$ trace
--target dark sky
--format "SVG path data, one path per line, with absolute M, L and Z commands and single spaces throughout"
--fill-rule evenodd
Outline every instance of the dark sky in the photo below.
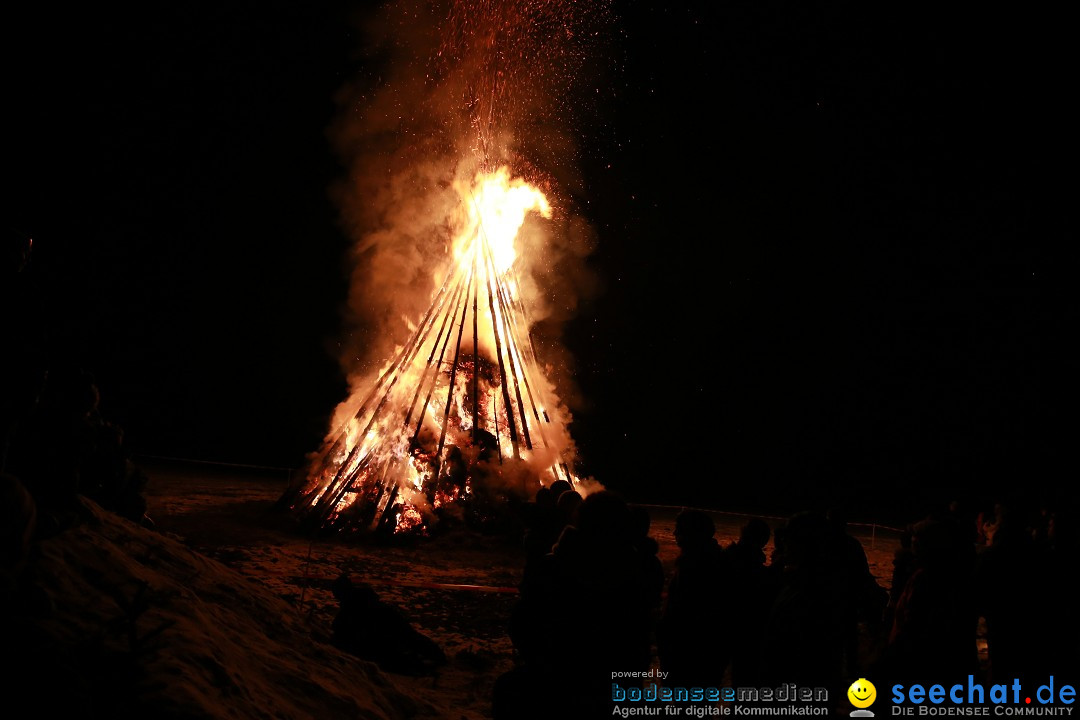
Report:
M 877 3 L 740 2 L 616 2 L 615 100 L 585 123 L 582 165 L 598 249 L 589 260 L 604 289 L 584 305 L 566 334 L 585 406 L 575 409 L 574 433 L 586 472 L 635 498 L 748 506 L 825 495 L 912 497 L 933 488 L 1041 487 L 1054 438 L 1044 425 L 1050 409 L 1043 381 L 1045 240 L 1062 236 L 1038 210 L 1068 132 L 1056 110 L 1067 67 L 1056 57 L 1050 21 L 987 7 L 951 15 Z M 125 427 L 132 452 L 292 467 L 318 445 L 330 411 L 346 391 L 333 351 L 346 289 L 345 238 L 327 188 L 343 171 L 327 138 L 337 88 L 373 68 L 365 67 L 352 17 L 364 5 L 224 2 L 59 10 L 42 5 L 5 13 L 5 226 L 35 237 L 31 298 L 50 362 L 82 365 L 98 377 L 105 413 Z

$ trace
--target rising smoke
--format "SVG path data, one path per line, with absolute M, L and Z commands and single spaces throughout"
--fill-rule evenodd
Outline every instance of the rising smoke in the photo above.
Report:
M 470 182 L 478 171 L 492 171 L 503 165 L 543 191 L 555 209 L 550 221 L 530 215 L 517 239 L 522 297 L 534 323 L 534 337 L 545 374 L 562 400 L 572 404 L 576 393 L 569 376 L 571 359 L 559 340 L 561 328 L 595 285 L 585 263 L 594 245 L 594 233 L 572 200 L 581 194 L 576 121 L 594 108 L 611 20 L 608 2 L 451 0 L 438 2 L 402 0 L 386 5 L 363 19 L 365 74 L 341 89 L 332 139 L 348 171 L 333 191 L 347 232 L 354 240 L 342 364 L 355 391 L 369 383 L 427 309 L 447 268 L 453 221 L 461 203 L 454 181 Z

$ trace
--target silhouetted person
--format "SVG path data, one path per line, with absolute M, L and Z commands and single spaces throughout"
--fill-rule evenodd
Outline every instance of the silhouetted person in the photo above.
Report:
M 380 600 L 374 590 L 367 583 L 355 582 L 344 573 L 336 579 L 331 590 L 341 606 L 332 624 L 332 642 L 339 649 L 377 664 L 384 670 L 395 673 L 417 676 L 435 674 L 438 668 L 446 663 L 446 657 L 436 642 L 416 629 L 397 608 Z
M 123 433 L 119 427 L 103 418 L 100 411 L 100 393 L 92 375 L 83 369 L 59 369 L 50 372 L 40 400 L 22 427 L 11 452 L 11 468 L 22 480 L 37 502 L 43 532 L 52 532 L 71 523 L 78 512 L 76 497 L 82 495 L 93 500 L 104 508 L 136 522 L 143 522 L 146 504 L 142 492 L 148 480 L 127 456 L 123 446 Z
M 535 529 L 535 533 L 526 533 L 526 564 L 524 569 L 522 585 L 523 590 L 538 583 L 550 583 L 547 567 L 543 566 L 544 559 L 550 553 L 566 528 L 577 524 L 578 510 L 583 501 L 581 494 L 571 488 L 567 481 L 557 481 L 551 485 L 550 497 L 554 498 L 552 508 L 543 507 L 542 511 L 544 515 L 538 517 L 539 526 Z
M 21 480 L 34 499 L 38 510 L 38 533 L 44 536 L 52 535 L 76 522 L 80 516 L 78 498 L 81 491 L 81 472 L 90 434 L 91 418 L 97 398 L 85 373 L 54 370 L 49 373 L 38 400 L 19 428 L 9 452 L 9 470 Z
M 727 547 L 728 558 L 739 571 L 755 572 L 766 565 L 767 558 L 764 550 L 771 536 L 771 530 L 767 522 L 761 518 L 751 518 L 741 527 L 739 539 Z
M 950 520 L 931 517 L 915 525 L 912 546 L 916 567 L 898 597 L 888 642 L 871 676 L 892 682 L 916 682 L 918 678 L 937 677 L 965 677 L 979 672 L 976 641 L 977 616 L 972 584 L 974 561 L 974 549 L 969 533 Z
M 786 564 L 787 547 L 786 546 L 786 529 L 783 524 L 774 530 L 773 537 L 773 549 L 770 555 L 769 566 L 770 572 L 781 573 Z
M 1042 683 L 1050 674 L 1060 675 L 1051 662 L 1060 634 L 1059 625 L 1065 618 L 1051 620 L 1049 612 L 1052 606 L 1050 590 L 1062 571 L 1061 567 L 1051 567 L 1048 554 L 1036 544 L 1026 506 L 1014 500 L 1002 499 L 997 505 L 996 521 L 990 534 L 990 545 L 979 554 L 976 575 L 980 615 L 985 616 L 991 680 L 995 682 L 1010 682 L 1014 678 Z M 1075 587 L 1068 593 L 1075 599 Z
M 978 544 L 980 535 L 978 526 L 979 520 L 979 512 L 976 505 L 965 499 L 958 498 L 949 502 L 944 513 L 945 518 L 955 523 L 959 531 L 966 540 L 973 545 Z
M 610 668 L 625 667 L 631 670 L 647 670 L 650 656 L 649 617 L 649 582 L 635 546 L 630 511 L 624 499 L 616 493 L 604 490 L 588 494 L 577 509 L 577 525 L 567 525 L 552 551 L 552 595 L 555 620 L 552 637 L 557 642 L 553 658 L 571 668 L 575 677 L 573 683 L 584 706 L 608 708 L 605 696 L 610 700 Z M 586 608 L 596 608 L 595 612 L 581 612 Z
M 534 501 L 526 506 L 528 510 L 524 519 L 525 527 L 523 542 L 526 554 L 526 565 L 535 562 L 549 552 L 556 541 L 562 528 L 559 519 L 556 503 L 556 499 L 550 487 L 540 487 L 536 492 Z
M 551 568 L 549 556 L 564 526 L 556 504 L 556 496 L 550 486 L 538 489 L 529 524 L 524 534 L 525 561 L 519 591 L 519 598 L 512 609 L 508 629 L 514 649 L 520 662 L 535 666 L 537 649 L 544 641 L 545 626 L 537 620 L 545 614 L 545 604 L 551 581 Z M 504 685 L 522 677 L 519 673 L 504 681 Z
M 792 516 L 783 528 L 783 560 L 780 589 L 770 610 L 759 655 L 760 676 L 763 686 L 793 681 L 800 686 L 829 688 L 839 692 L 842 688 L 845 610 L 843 578 L 830 553 L 831 530 L 824 516 L 813 512 L 801 512 Z
M 723 620 L 729 612 L 726 602 L 725 565 L 722 551 L 715 537 L 715 526 L 711 517 L 702 510 L 686 509 L 677 516 L 674 532 L 680 552 L 668 589 L 658 630 L 658 649 L 661 668 L 670 674 L 664 684 L 673 687 L 720 687 L 730 656 L 729 640 L 723 636 Z
M 549 488 L 556 502 L 561 494 L 574 489 L 572 485 L 569 481 L 563 479 L 559 479 L 551 483 Z
M 81 465 L 80 478 L 80 491 L 105 508 L 132 521 L 142 523 L 145 518 L 146 502 L 142 492 L 149 480 L 127 455 L 123 445 L 123 432 L 120 427 L 100 416 L 95 403 L 95 410 L 89 415 L 87 424 L 88 442 Z
M 523 583 L 519 600 L 512 616 L 510 634 L 518 655 L 516 668 L 498 679 L 493 703 L 496 718 L 571 717 L 610 717 L 611 674 L 615 668 L 647 671 L 650 648 L 648 582 L 634 539 L 629 508 L 619 495 L 608 490 L 589 494 L 578 507 L 577 524 L 566 526 L 552 550 L 527 583 Z
M 879 637 L 888 599 L 888 591 L 879 585 L 871 572 L 866 554 L 861 542 L 849 533 L 846 514 L 841 507 L 833 507 L 826 515 L 829 533 L 829 541 L 827 546 L 828 562 L 834 563 L 842 586 L 840 595 L 844 649 L 845 672 L 854 680 L 864 675 L 860 655 L 860 625 L 865 624 L 868 634 L 874 638 Z
M 1078 533 L 1076 507 L 1061 502 L 1050 507 L 1047 522 L 1047 542 L 1044 566 L 1047 573 L 1045 579 L 1046 585 L 1040 593 L 1047 603 L 1043 610 L 1048 625 L 1054 628 L 1052 638 L 1047 638 L 1049 647 L 1045 647 L 1048 665 L 1058 669 L 1054 675 L 1063 678 L 1080 679 L 1080 661 L 1075 651 L 1080 645 L 1080 626 L 1075 621 L 1077 575 L 1080 570 L 1080 537 Z
M 725 591 L 730 599 L 729 611 L 723 619 L 724 633 L 732 650 L 731 663 L 732 685 L 736 687 L 757 686 L 757 651 L 772 602 L 778 589 L 772 575 L 767 569 L 767 559 L 764 549 L 771 535 L 771 530 L 767 522 L 760 518 L 750 518 L 741 529 L 739 539 L 724 550 L 729 574 Z
M 665 581 L 665 575 L 662 563 L 658 555 L 659 551 L 659 543 L 650 535 L 651 517 L 647 509 L 641 506 L 634 505 L 630 507 L 630 514 L 632 537 L 632 541 L 640 557 L 645 575 L 646 583 L 647 602 L 651 611 L 660 611 Z
M 891 629 L 896 606 L 909 578 L 914 572 L 917 566 L 912 546 L 914 530 L 914 525 L 907 525 L 901 533 L 899 539 L 899 546 L 893 554 L 892 565 L 891 583 L 889 593 L 889 598 L 884 617 L 884 626 L 887 634 Z
M 583 498 L 581 494 L 574 490 L 569 490 L 560 494 L 556 501 L 557 514 L 560 527 L 560 536 L 564 527 L 577 525 L 579 509 L 583 502 Z

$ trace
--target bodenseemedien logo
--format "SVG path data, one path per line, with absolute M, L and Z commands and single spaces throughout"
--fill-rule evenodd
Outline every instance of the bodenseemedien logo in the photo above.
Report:
M 695 718 L 733 716 L 795 716 L 799 717 L 832 715 L 835 708 L 830 704 L 828 689 L 823 687 L 801 687 L 794 683 L 784 683 L 775 687 L 703 687 L 661 686 L 651 681 L 642 686 L 632 685 L 625 687 L 616 682 L 611 682 L 611 715 L 619 717 L 658 716 L 684 718 Z M 613 679 L 625 677 L 641 677 L 620 672 L 612 674 Z
M 875 686 L 871 682 L 864 678 L 860 678 L 849 686 L 847 694 L 849 701 L 856 709 L 848 713 L 852 717 L 875 717 L 874 713 L 868 709 L 874 702 L 877 694 Z

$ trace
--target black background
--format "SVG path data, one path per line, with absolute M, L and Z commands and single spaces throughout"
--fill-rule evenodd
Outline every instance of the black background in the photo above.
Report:
M 617 3 L 615 100 L 584 125 L 582 167 L 598 249 L 588 260 L 603 284 L 566 331 L 582 399 L 572 427 L 585 472 L 636 500 L 780 509 L 846 496 L 862 516 L 894 517 L 930 499 L 1019 488 L 1033 497 L 1056 487 L 1048 472 L 1058 448 L 1044 376 L 1047 242 L 1064 239 L 1063 227 L 1046 221 L 1072 132 L 1060 112 L 1070 73 L 1054 19 L 988 6 L 967 10 L 900 5 L 742 1 L 730 3 Z M 327 189 L 344 172 L 327 139 L 337 89 L 366 71 L 354 20 L 363 4 L 231 3 L 5 10 L 6 226 L 35 237 L 28 314 L 38 319 L 49 362 L 82 365 L 95 373 L 105 414 L 123 426 L 132 452 L 293 468 L 318 445 L 333 407 L 347 392 L 334 353 L 347 286 L 346 239 Z

